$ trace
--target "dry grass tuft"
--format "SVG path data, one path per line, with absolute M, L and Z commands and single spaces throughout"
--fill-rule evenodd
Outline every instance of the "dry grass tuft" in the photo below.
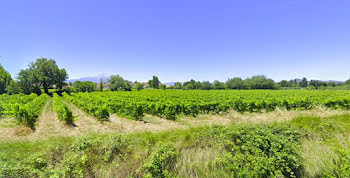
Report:
M 20 128 L 15 128 L 14 131 L 13 135 L 18 136 L 25 136 L 29 135 L 33 133 L 33 130 L 31 128 L 25 127 L 18 127 Z

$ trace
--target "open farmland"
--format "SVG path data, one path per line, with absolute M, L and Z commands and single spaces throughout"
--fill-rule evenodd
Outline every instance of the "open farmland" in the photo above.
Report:
M 262 90 L 238 90 L 234 91 L 224 90 L 220 91 L 142 90 L 144 91 L 120 92 L 63 93 L 61 97 L 54 93 L 52 98 L 45 94 L 39 95 L 1 95 L 2 120 L 0 118 L 0 130 L 6 130 L 0 142 L 0 177 L 131 177 L 276 177 L 349 177 L 350 166 L 350 114 L 349 107 L 350 91 L 308 91 L 292 90 L 284 91 Z M 29 127 L 33 131 L 20 132 L 24 127 Z M 4 121 L 11 121 L 12 126 L 6 125 Z

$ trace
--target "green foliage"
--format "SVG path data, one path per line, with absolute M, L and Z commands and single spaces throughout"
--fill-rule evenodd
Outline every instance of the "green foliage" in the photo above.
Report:
M 71 152 L 68 154 L 66 154 L 62 161 L 63 167 L 65 168 L 63 174 L 67 177 L 80 177 L 91 176 L 95 174 L 93 171 L 94 167 L 99 167 L 96 163 L 100 163 L 104 164 L 113 163 L 113 161 L 126 161 L 127 157 L 132 151 L 129 141 L 125 136 L 119 135 L 112 135 L 104 138 L 98 137 L 93 137 L 91 136 L 79 138 L 75 140 L 71 147 Z
M 166 85 L 162 84 L 160 86 L 159 84 L 159 89 L 165 90 L 166 89 Z
M 102 78 L 100 79 L 99 88 L 100 92 L 102 92 L 104 87 L 103 88 L 104 83 Z
M 246 85 L 248 89 L 275 89 L 275 82 L 271 79 L 266 78 L 265 76 L 259 75 L 258 76 L 254 76 L 245 80 L 245 85 Z
M 149 80 L 148 83 L 150 88 L 159 89 L 160 82 L 157 76 L 153 76 L 152 80 Z
M 180 114 L 195 116 L 199 114 L 216 113 L 225 113 L 232 109 L 242 113 L 247 112 L 270 112 L 279 108 L 289 110 L 306 110 L 311 109 L 316 106 L 323 106 L 334 109 L 350 109 L 350 92 L 346 91 L 299 91 L 301 90 L 277 91 L 249 90 L 239 90 L 235 91 L 229 90 L 217 91 L 194 91 L 172 90 L 144 90 L 137 92 L 105 92 L 83 93 L 78 93 L 67 96 L 68 100 L 90 114 L 103 118 L 108 118 L 107 113 L 115 113 L 120 116 L 140 120 L 144 114 L 149 114 L 157 116 L 162 116 L 168 119 L 173 120 Z M 101 117 L 96 113 L 102 110 L 107 111 Z
M 137 91 L 139 91 L 143 89 L 144 89 L 144 85 L 136 81 L 135 83 L 134 81 L 134 87 L 135 87 Z
M 195 80 L 191 79 L 192 80 L 183 83 L 182 89 L 186 90 L 201 89 L 203 88 L 201 87 L 203 87 L 201 82 L 197 81 L 197 83 Z
M 15 112 L 16 119 L 18 123 L 26 126 L 32 128 L 34 128 L 35 124 L 36 121 L 39 116 L 44 105 L 49 97 L 47 94 L 44 94 L 36 98 L 30 102 L 24 105 L 15 105 L 15 109 L 14 114 Z
M 19 84 L 21 87 L 24 93 L 28 94 L 33 92 L 38 93 L 38 88 L 43 87 L 46 94 L 47 92 L 48 95 L 48 90 L 50 86 L 56 85 L 57 88 L 60 89 L 65 85 L 64 81 L 68 79 L 68 75 L 65 69 L 61 69 L 57 66 L 56 61 L 52 59 L 40 58 L 35 61 L 36 62 L 31 63 L 28 69 L 22 70 L 19 72 L 18 77 Z
M 308 82 L 306 78 L 304 77 L 300 83 L 299 84 L 300 87 L 304 88 L 308 86 Z
M 174 85 L 174 89 L 181 89 L 182 87 L 182 83 L 180 82 L 176 82 Z
M 224 83 L 217 80 L 215 80 L 213 84 L 213 89 L 220 90 L 227 88 L 226 87 Z
M 142 167 L 146 174 L 144 177 L 157 177 L 162 178 L 171 177 L 175 177 L 173 171 L 175 166 L 176 160 L 178 153 L 173 145 L 161 143 L 156 148 L 151 154 L 146 162 Z
M 247 87 L 245 85 L 244 80 L 243 80 L 240 78 L 235 77 L 237 78 L 228 79 L 226 82 L 226 84 L 227 88 L 232 89 L 246 89 Z
M 213 127 L 210 131 L 214 137 L 221 140 L 221 147 L 225 150 L 226 154 L 214 161 L 221 167 L 224 167 L 226 171 L 231 172 L 236 177 L 300 177 L 302 168 L 301 165 L 303 160 L 301 154 L 300 143 L 301 135 L 297 128 L 291 128 L 291 126 L 287 124 L 283 125 L 279 125 L 269 126 L 259 125 L 244 127 L 245 128 L 239 127 L 236 129 L 229 129 L 221 127 Z
M 225 126 L 210 126 L 180 130 L 174 130 L 158 133 L 152 133 L 148 132 L 124 135 L 116 134 L 91 135 L 75 138 L 51 138 L 47 140 L 35 141 L 5 142 L 0 144 L 0 170 L 0 177 L 115 177 L 119 176 L 124 177 L 349 177 L 350 151 L 348 135 L 350 131 L 349 114 L 323 118 L 307 117 L 297 118 L 287 122 L 264 124 L 237 124 Z M 324 145 L 328 146 L 326 150 L 327 155 L 335 155 L 327 158 L 328 163 L 324 165 L 326 169 L 316 169 L 316 175 L 305 171 L 307 162 L 314 159 L 317 166 L 325 160 L 324 155 L 319 155 L 317 148 L 304 146 L 304 141 L 311 141 L 315 146 Z M 317 150 L 314 154 L 308 155 L 307 152 Z
M 10 74 L 3 68 L 1 64 L 0 65 L 0 95 L 6 93 L 7 91 L 6 89 L 11 86 L 11 85 L 13 82 L 13 80 Z
M 74 117 L 72 112 L 67 106 L 61 99 L 58 94 L 54 93 L 53 96 L 53 107 L 58 116 L 58 118 L 60 121 L 64 121 L 67 124 L 73 124 L 74 120 Z
M 71 102 L 79 107 L 85 111 L 96 117 L 98 119 L 102 121 L 107 121 L 110 115 L 108 109 L 106 105 L 103 105 L 100 101 L 98 104 L 94 102 L 97 101 L 99 101 L 92 98 L 85 98 L 91 103 L 84 103 L 82 102 L 87 100 L 78 100 L 73 98 L 73 97 L 66 93 L 63 93 L 62 95 L 66 100 Z M 78 95 L 82 94 L 83 93 L 79 93 Z M 74 95 L 73 93 L 72 95 Z
M 77 81 L 75 81 L 73 85 L 74 87 L 75 92 L 91 92 L 96 91 L 96 84 L 92 82 L 88 81 L 83 82 Z
M 12 95 L 2 94 L 4 95 L 0 95 L 0 117 L 13 117 L 17 114 L 15 114 L 15 109 L 17 105 L 24 105 L 30 102 L 36 98 L 37 98 L 37 95 L 35 94 L 28 95 L 20 94 Z
M 316 174 L 312 176 L 327 177 L 350 177 L 350 140 L 348 136 L 350 132 L 349 115 L 337 115 L 335 116 L 322 118 L 320 117 L 299 117 L 292 120 L 292 124 L 307 131 L 308 135 L 309 136 L 304 139 L 310 142 L 314 143 L 313 147 L 318 147 L 322 148 L 321 151 L 325 152 L 323 156 L 317 149 L 316 153 L 320 157 L 326 157 L 327 159 L 324 158 L 320 159 L 314 159 L 317 161 L 323 161 L 314 163 L 312 164 L 317 165 Z M 307 155 L 307 152 L 305 157 L 309 157 L 310 155 L 314 155 L 314 153 Z M 315 148 L 307 148 L 312 150 Z M 313 168 L 314 166 L 310 166 Z
M 117 75 L 112 75 L 114 76 L 110 76 L 109 80 L 110 86 L 109 86 L 112 91 L 118 91 L 120 90 L 125 91 L 131 91 L 131 82 L 127 80 L 124 80 L 121 76 Z
M 209 90 L 213 89 L 213 85 L 208 81 L 204 81 L 203 83 L 202 81 L 202 89 L 205 90 Z

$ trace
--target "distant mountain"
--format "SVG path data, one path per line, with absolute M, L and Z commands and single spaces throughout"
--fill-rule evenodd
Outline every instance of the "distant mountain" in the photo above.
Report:
M 71 79 L 67 80 L 67 83 L 71 82 L 74 83 L 76 81 L 83 81 L 81 82 L 86 81 L 90 81 L 95 83 L 99 83 L 101 78 L 101 77 L 97 77 L 98 76 L 94 77 L 85 77 L 77 79 Z M 109 77 L 102 77 L 102 78 L 104 82 L 108 82 L 107 81 Z

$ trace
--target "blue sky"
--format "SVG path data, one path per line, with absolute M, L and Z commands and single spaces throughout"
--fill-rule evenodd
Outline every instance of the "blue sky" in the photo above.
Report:
M 260 73 L 276 80 L 306 77 L 325 80 L 347 80 L 350 76 L 350 0 L 234 0 L 125 0 L 121 1 L 113 0 L 62 0 L 58 1 L 38 0 L 5 0 L 0 2 L 0 63 L 14 76 L 38 57 L 54 58 L 60 67 L 66 68 L 71 78 L 118 74 L 129 80 L 146 81 L 156 74 L 162 82 L 177 81 L 185 81 L 191 79 L 212 81 L 218 79 L 223 81 L 232 77 L 249 77 Z

